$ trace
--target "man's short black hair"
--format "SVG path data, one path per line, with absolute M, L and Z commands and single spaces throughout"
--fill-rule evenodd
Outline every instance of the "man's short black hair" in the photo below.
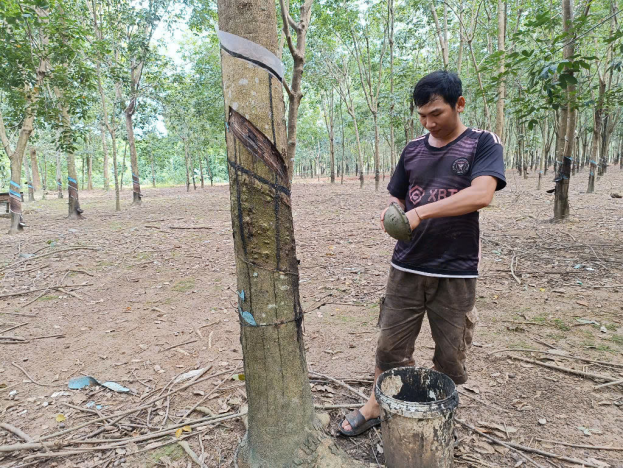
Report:
M 462 83 L 457 74 L 443 70 L 439 70 L 425 76 L 419 80 L 414 89 L 413 96 L 414 101 L 417 107 L 421 107 L 427 104 L 438 95 L 441 98 L 454 109 L 460 96 L 462 96 Z

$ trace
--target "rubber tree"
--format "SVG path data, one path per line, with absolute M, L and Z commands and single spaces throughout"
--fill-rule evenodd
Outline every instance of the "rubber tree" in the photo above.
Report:
M 335 144 L 334 117 L 335 113 L 334 100 L 334 88 L 330 86 L 330 90 L 321 96 L 321 102 L 324 120 L 329 139 L 330 159 L 330 180 L 332 184 L 335 183 Z
M 339 94 L 342 102 L 344 102 L 348 113 L 353 120 L 355 136 L 357 147 L 357 158 L 356 165 L 359 169 L 360 188 L 363 188 L 364 182 L 363 157 L 355 103 L 351 91 L 352 87 L 352 83 L 350 75 L 349 65 L 346 59 L 340 64 L 326 57 L 325 63 L 329 71 L 336 83 Z
M 7 122 L 10 126 L 6 126 L 0 107 L 0 142 L 10 161 L 9 202 L 10 219 L 9 234 L 15 234 L 22 230 L 25 225 L 22 218 L 21 195 L 22 166 L 29 139 L 33 132 L 33 124 L 36 116 L 38 101 L 44 81 L 49 73 L 50 67 L 46 57 L 49 52 L 49 39 L 50 11 L 39 8 L 37 3 L 29 1 L 18 2 L 14 1 L 2 1 L 0 5 L 0 41 L 4 44 L 19 44 L 21 47 L 0 47 L 0 86 L 7 101 L 11 103 L 13 113 L 18 119 Z M 19 129 L 17 140 L 13 146 L 6 130 L 11 127 Z
M 35 190 L 42 188 L 41 180 L 39 172 L 37 157 L 37 150 L 33 146 L 30 150 L 30 163 L 32 175 L 32 184 Z
M 504 145 L 504 127 L 505 121 L 504 117 L 505 99 L 505 86 L 506 86 L 504 77 L 505 69 L 505 45 L 506 13 L 506 2 L 503 0 L 498 0 L 498 53 L 501 54 L 499 58 L 499 74 L 498 93 L 496 105 L 496 113 L 495 132 L 499 137 L 502 144 Z
M 604 98 L 606 84 L 604 78 L 598 73 L 599 84 L 598 97 L 594 112 L 594 121 L 592 138 L 592 142 L 589 159 L 589 175 L 587 193 L 594 193 L 596 172 L 598 166 L 597 161 L 598 150 L 600 142 L 602 118 Z
M 83 211 L 80 206 L 79 198 L 78 179 L 75 162 L 74 147 L 72 141 L 72 137 L 71 118 L 66 103 L 63 101 L 64 97 L 63 93 L 58 87 L 54 87 L 54 93 L 56 97 L 56 101 L 61 114 L 61 120 L 62 130 L 60 136 L 62 146 L 66 154 L 67 159 L 68 185 L 68 218 L 73 219 L 81 219 Z
M 554 220 L 563 220 L 569 216 L 569 204 L 568 197 L 569 181 L 571 174 L 572 152 L 575 139 L 576 116 L 574 95 L 576 91 L 573 82 L 573 70 L 566 66 L 564 73 L 572 78 L 567 83 L 566 98 L 567 102 L 563 105 L 561 110 L 558 134 L 559 145 L 557 158 L 559 165 L 559 170 L 556 179 L 554 210 Z M 569 33 L 572 27 L 573 15 L 571 0 L 562 0 L 563 22 L 563 31 L 565 37 L 569 37 Z M 574 41 L 568 41 L 563 49 L 563 56 L 564 60 L 572 60 L 574 53 Z
M 374 78 L 375 73 L 371 66 L 372 59 L 371 54 L 371 42 L 373 41 L 369 36 L 368 27 L 363 29 L 361 33 L 363 37 L 364 47 L 360 44 L 360 39 L 352 27 L 350 31 L 353 42 L 355 55 L 361 84 L 368 108 L 373 118 L 374 134 L 374 170 L 375 190 L 379 190 L 380 174 L 379 147 L 379 126 L 378 122 L 379 106 L 379 96 L 383 82 L 383 64 L 387 46 L 387 38 L 386 29 L 383 30 L 383 39 L 379 56 L 379 62 L 377 65 L 377 79 Z
M 126 41 L 128 50 L 126 59 L 128 68 L 130 73 L 128 101 L 124 108 L 125 123 L 131 162 L 133 205 L 140 205 L 142 197 L 140 186 L 139 168 L 133 122 L 133 116 L 137 110 L 142 76 L 145 65 L 150 56 L 150 43 L 154 32 L 172 4 L 172 0 L 148 0 L 144 5 L 137 2 L 136 6 L 143 5 L 141 10 L 134 11 L 134 21 L 132 26 L 127 29 Z
M 298 263 L 296 256 L 292 212 L 284 105 L 280 80 L 265 68 L 229 54 L 222 39 L 221 58 L 231 210 L 237 277 L 238 308 L 248 404 L 248 430 L 237 451 L 238 467 L 261 467 L 312 466 L 337 467 L 346 465 L 333 441 L 324 435 L 314 411 L 307 371 L 303 338 L 303 313 L 300 301 Z M 275 4 L 272 0 L 257 0 L 245 3 L 245 9 L 228 0 L 218 0 L 219 33 L 240 44 L 240 38 L 251 42 L 246 47 L 262 47 L 275 56 L 278 46 Z
M 301 90 L 303 73 L 305 61 L 305 53 L 307 32 L 311 17 L 311 10 L 312 0 L 306 0 L 301 3 L 299 21 L 295 21 L 290 12 L 290 0 L 280 0 L 280 9 L 282 20 L 282 29 L 289 50 L 293 60 L 293 69 L 290 86 L 283 82 L 289 100 L 287 128 L 287 163 L 289 178 L 291 182 L 294 174 L 294 166 L 297 138 L 297 123 L 298 111 L 303 95 Z M 291 37 L 295 33 L 295 40 Z M 281 47 L 279 54 L 281 57 Z

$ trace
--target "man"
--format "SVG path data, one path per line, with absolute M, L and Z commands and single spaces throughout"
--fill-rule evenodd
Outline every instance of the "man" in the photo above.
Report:
M 490 205 L 495 191 L 505 187 L 503 150 L 499 137 L 489 132 L 467 128 L 459 118 L 465 107 L 461 81 L 457 75 L 444 71 L 437 71 L 422 78 L 415 87 L 413 96 L 421 124 L 429 133 L 412 141 L 405 147 L 389 184 L 390 204 L 397 203 L 405 212 L 412 231 L 410 241 L 398 241 L 394 250 L 385 296 L 381 304 L 379 325 L 381 329 L 376 354 L 375 381 L 382 372 L 395 367 L 415 365 L 412 353 L 426 312 L 435 344 L 433 360 L 435 369 L 446 374 L 458 384 L 468 381 L 465 363 L 467 350 L 471 345 L 476 320 L 475 291 L 480 253 L 478 210 Z M 364 406 L 348 415 L 338 428 L 346 436 L 358 435 L 379 423 L 380 410 L 373 393 Z M 381 214 L 382 229 L 385 212 L 387 208 Z

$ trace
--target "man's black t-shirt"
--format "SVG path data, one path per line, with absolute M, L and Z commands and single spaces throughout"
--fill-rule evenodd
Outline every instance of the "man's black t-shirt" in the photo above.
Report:
M 503 148 L 498 137 L 490 132 L 468 128 L 455 140 L 441 148 L 432 147 L 428 142 L 429 133 L 410 142 L 404 149 L 388 187 L 390 195 L 406 201 L 406 211 L 451 196 L 461 190 L 470 186 L 473 179 L 480 176 L 494 176 L 497 180 L 496 191 L 504 188 L 506 184 L 504 173 Z M 477 211 L 460 216 L 424 219 L 412 234 L 412 240 L 408 242 L 397 241 L 391 264 L 401 270 L 429 276 L 469 278 L 478 276 L 478 266 L 480 254 L 479 227 L 479 215 Z

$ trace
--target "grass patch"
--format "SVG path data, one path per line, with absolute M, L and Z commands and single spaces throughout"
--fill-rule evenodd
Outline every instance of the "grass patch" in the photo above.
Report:
M 611 339 L 611 340 L 617 344 L 621 347 L 623 344 L 623 339 L 622 335 L 613 335 Z
M 185 457 L 186 455 L 183 448 L 174 441 L 171 444 L 157 449 L 150 452 L 145 461 L 145 467 L 150 468 L 166 465 L 167 466 L 172 465 L 172 463 Z
M 173 291 L 180 292 L 186 292 L 191 290 L 195 288 L 195 279 L 193 278 L 189 278 L 187 279 L 181 280 L 175 284 L 172 288 Z
M 569 331 L 570 329 L 570 327 L 561 319 L 554 319 L 553 321 L 553 325 L 558 329 L 562 331 Z
M 605 327 L 608 330 L 613 331 L 617 331 L 617 326 L 614 324 L 606 324 Z
M 39 298 L 38 301 L 48 301 L 58 299 L 58 296 L 52 295 L 46 295 Z
M 540 323 L 545 323 L 547 319 L 547 316 L 544 314 L 540 315 L 538 315 L 532 318 L 532 322 L 533 321 Z

